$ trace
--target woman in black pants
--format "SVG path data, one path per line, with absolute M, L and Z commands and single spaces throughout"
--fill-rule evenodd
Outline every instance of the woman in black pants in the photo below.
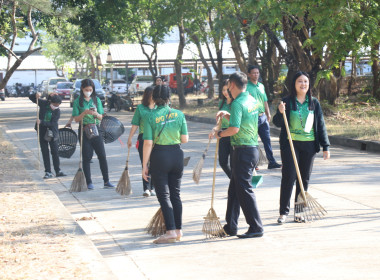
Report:
M 280 198 L 280 216 L 278 220 L 279 225 L 285 223 L 290 207 L 290 200 L 294 183 L 297 177 L 296 171 L 286 130 L 283 117 L 284 110 L 287 117 L 302 180 L 305 191 L 307 191 L 310 177 L 316 153 L 320 152 L 320 146 L 323 146 L 323 157 L 326 161 L 330 156 L 329 149 L 329 142 L 322 111 L 320 104 L 316 98 L 312 97 L 309 82 L 309 74 L 300 71 L 296 73 L 293 79 L 290 95 L 284 98 L 279 106 L 276 114 L 273 119 L 273 122 L 276 126 L 281 127 L 280 140 L 280 145 L 282 164 L 283 162 Z M 297 179 L 295 196 L 296 202 L 300 191 L 300 187 Z M 294 221 L 298 222 L 303 222 L 303 219 Z
M 142 175 L 145 180 L 148 180 L 148 162 L 150 158 L 151 175 L 153 183 L 155 187 L 158 200 L 161 206 L 165 222 L 167 232 L 153 242 L 157 244 L 162 243 L 170 243 L 181 240 L 182 234 L 182 204 L 180 196 L 180 186 L 183 173 L 183 162 L 184 154 L 179 144 L 188 142 L 188 137 L 187 126 L 184 114 L 180 111 L 171 108 L 167 105 L 169 101 L 170 91 L 168 87 L 160 85 L 155 87 L 153 93 L 153 99 L 157 107 L 144 122 L 144 131 L 143 166 Z
M 138 128 L 139 130 L 138 138 L 137 142 L 137 146 L 140 158 L 141 164 L 143 161 L 143 148 L 144 142 L 143 138 L 144 126 L 144 120 L 150 113 L 155 107 L 155 104 L 152 97 L 154 87 L 147 87 L 144 92 L 141 104 L 138 105 L 136 109 L 133 117 L 131 122 L 132 124 L 128 140 L 128 148 L 131 148 L 132 144 L 132 138 Z M 143 183 L 143 197 L 156 196 L 153 185 L 148 181 L 142 179 Z
M 223 170 L 228 177 L 231 178 L 231 163 L 230 165 L 231 160 L 232 146 L 231 147 L 230 137 L 224 137 L 220 139 L 219 146 L 218 156 L 220 165 Z M 228 80 L 225 80 L 223 84 L 222 97 L 219 103 L 219 111 L 227 111 L 229 114 L 231 111 L 231 103 L 233 100 L 228 93 L 227 88 Z M 221 129 L 224 130 L 229 127 L 229 120 L 223 118 L 222 120 Z M 210 135 L 210 136 L 214 133 L 211 133 Z
M 86 131 L 86 126 L 95 124 L 99 133 L 99 122 L 102 120 L 104 111 L 101 101 L 96 95 L 94 82 L 90 79 L 85 79 L 81 81 L 80 96 L 74 101 L 72 115 L 76 122 L 83 122 L 84 131 Z M 97 155 L 104 182 L 104 188 L 114 188 L 114 185 L 109 182 L 108 167 L 103 139 L 100 135 L 90 135 L 90 133 L 84 133 L 83 140 L 82 154 L 83 160 L 83 169 L 86 179 L 88 189 L 93 191 L 94 187 L 92 182 L 90 164 L 94 150 Z M 82 132 L 79 125 L 79 137 L 82 137 Z

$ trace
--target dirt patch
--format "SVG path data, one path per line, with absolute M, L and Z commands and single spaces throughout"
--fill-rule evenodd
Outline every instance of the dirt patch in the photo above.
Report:
M 54 205 L 43 192 L 39 191 L 33 181 L 28 175 L 21 162 L 17 157 L 11 144 L 4 140 L 0 130 L 0 279 L 92 279 L 86 263 L 81 260 L 75 247 L 74 236 L 65 232 L 63 226 L 54 214 Z

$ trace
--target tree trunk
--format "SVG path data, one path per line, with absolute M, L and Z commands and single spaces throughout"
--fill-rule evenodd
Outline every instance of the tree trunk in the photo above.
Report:
M 379 52 L 380 42 L 376 42 L 372 47 L 372 55 L 371 53 L 372 59 L 372 65 L 373 83 L 373 87 L 372 91 L 373 97 L 380 99 L 380 82 L 379 63 Z
M 180 22 L 182 23 L 178 24 L 179 32 L 179 42 L 177 55 L 176 59 L 174 63 L 176 72 L 177 92 L 179 99 L 179 104 L 180 108 L 185 108 L 186 106 L 186 99 L 184 94 L 184 90 L 182 78 L 182 61 L 181 63 L 184 48 L 185 46 L 185 39 L 183 21 Z
M 231 46 L 234 52 L 235 56 L 236 59 L 241 72 L 247 73 L 247 67 L 244 55 L 241 49 L 240 42 L 240 36 L 237 36 L 232 30 L 228 29 L 227 31 L 229 38 L 231 42 Z
M 246 40 L 248 48 L 248 65 L 258 65 L 258 62 L 256 58 L 257 56 L 257 51 L 260 40 L 259 40 L 263 30 L 261 29 L 257 31 L 252 35 L 247 34 L 246 36 Z
M 94 55 L 91 51 L 91 50 L 88 51 L 90 63 L 91 78 L 94 79 L 95 79 L 95 75 L 96 69 L 95 62 L 96 60 Z

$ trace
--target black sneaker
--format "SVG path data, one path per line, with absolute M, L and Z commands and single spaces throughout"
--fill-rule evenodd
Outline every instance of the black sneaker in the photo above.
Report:
M 61 171 L 60 170 L 57 174 L 56 172 L 56 177 L 62 177 L 67 175 Z
M 44 177 L 42 178 L 44 179 L 48 179 L 53 178 L 53 174 L 49 172 L 46 172 Z
M 268 164 L 268 169 L 273 169 L 282 168 L 282 165 L 277 163 L 278 162 L 276 162 L 272 164 Z

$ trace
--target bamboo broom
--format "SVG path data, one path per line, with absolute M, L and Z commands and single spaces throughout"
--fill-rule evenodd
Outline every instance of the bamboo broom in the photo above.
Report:
M 166 233 L 166 228 L 164 219 L 161 207 L 160 207 L 150 221 L 146 227 L 146 232 L 154 237 L 157 237 L 162 235 Z
M 209 140 L 206 148 L 203 153 L 201 158 L 195 166 L 193 170 L 193 181 L 197 184 L 199 184 L 200 178 L 202 172 L 203 164 L 204 166 L 204 161 L 210 145 L 212 138 L 209 138 Z
M 80 157 L 79 168 L 73 180 L 71 185 L 70 192 L 81 192 L 89 190 L 87 188 L 87 186 L 85 176 L 83 171 L 82 162 L 82 150 L 84 133 L 83 128 L 83 119 L 80 123 L 81 130 L 80 139 Z
M 301 191 L 297 198 L 294 209 L 294 220 L 299 222 L 312 221 L 315 219 L 321 219 L 327 212 L 309 193 L 305 192 L 300 172 L 293 144 L 285 111 L 283 113 L 283 117 L 288 137 L 294 162 Z
M 227 235 L 223 228 L 215 211 L 213 207 L 214 202 L 215 182 L 216 172 L 217 162 L 219 143 L 220 139 L 218 137 L 216 144 L 216 146 L 214 164 L 213 179 L 212 188 L 211 207 L 208 212 L 204 220 L 202 231 L 206 236 L 206 239 L 211 239 L 221 237 L 223 237 Z
M 131 184 L 130 180 L 128 167 L 129 163 L 130 148 L 128 146 L 128 153 L 127 157 L 126 166 L 117 185 L 116 192 L 120 194 L 121 195 L 125 195 L 127 196 L 131 194 L 132 193 Z

